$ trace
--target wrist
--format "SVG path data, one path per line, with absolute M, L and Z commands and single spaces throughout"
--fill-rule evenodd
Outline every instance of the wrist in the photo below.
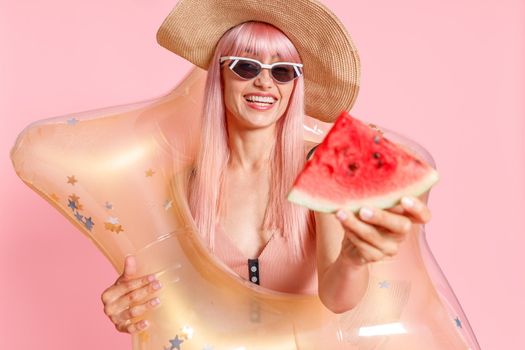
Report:
M 362 260 L 362 258 L 356 254 L 357 255 L 349 256 L 348 254 L 344 254 L 343 249 L 336 260 L 336 263 L 346 270 L 362 270 L 367 268 L 367 263 Z

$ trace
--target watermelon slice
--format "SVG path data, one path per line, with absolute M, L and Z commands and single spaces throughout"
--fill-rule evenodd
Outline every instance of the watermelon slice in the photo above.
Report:
M 288 196 L 289 201 L 317 211 L 330 213 L 342 209 L 356 212 L 364 205 L 383 209 L 395 206 L 404 195 L 418 196 L 426 191 L 439 180 L 438 172 L 423 160 L 404 147 L 394 143 L 385 138 L 380 131 L 350 116 L 347 112 L 343 112 L 338 118 L 335 123 L 296 179 Z

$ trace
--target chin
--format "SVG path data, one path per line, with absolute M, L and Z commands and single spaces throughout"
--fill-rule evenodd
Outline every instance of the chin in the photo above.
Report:
M 251 129 L 262 129 L 270 127 L 276 124 L 277 120 L 271 119 L 270 121 L 266 118 L 258 118 L 257 120 L 249 119 L 244 121 L 245 126 L 246 126 Z

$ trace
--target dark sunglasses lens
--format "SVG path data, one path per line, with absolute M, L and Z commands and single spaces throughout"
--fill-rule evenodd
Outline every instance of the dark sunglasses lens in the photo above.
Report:
M 233 68 L 232 70 L 241 77 L 245 79 L 251 79 L 257 76 L 260 72 L 261 68 L 257 63 L 249 61 L 240 60 L 237 63 Z
M 272 75 L 277 81 L 285 83 L 294 80 L 297 76 L 296 72 L 293 66 L 289 65 L 277 65 L 272 68 Z

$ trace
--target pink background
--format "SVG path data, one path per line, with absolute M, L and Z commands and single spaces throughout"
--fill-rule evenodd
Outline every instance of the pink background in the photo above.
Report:
M 522 343 L 525 284 L 523 265 L 525 191 L 524 124 L 525 3 L 519 0 L 363 1 L 324 1 L 347 26 L 359 49 L 362 62 L 362 87 L 353 115 L 408 135 L 428 149 L 436 160 L 441 179 L 431 193 L 429 205 L 434 216 L 426 228 L 430 247 L 458 298 L 483 349 L 518 349 Z M 0 168 L 2 173 L 0 212 L 0 310 L 0 349 L 129 349 L 130 335 L 118 333 L 103 313 L 100 295 L 117 278 L 117 273 L 90 242 L 45 201 L 23 184 L 12 169 L 8 153 L 18 133 L 32 121 L 101 107 L 128 103 L 165 94 L 185 73 L 191 65 L 155 44 L 155 32 L 174 4 L 174 0 L 110 1 L 2 1 L 0 5 Z

